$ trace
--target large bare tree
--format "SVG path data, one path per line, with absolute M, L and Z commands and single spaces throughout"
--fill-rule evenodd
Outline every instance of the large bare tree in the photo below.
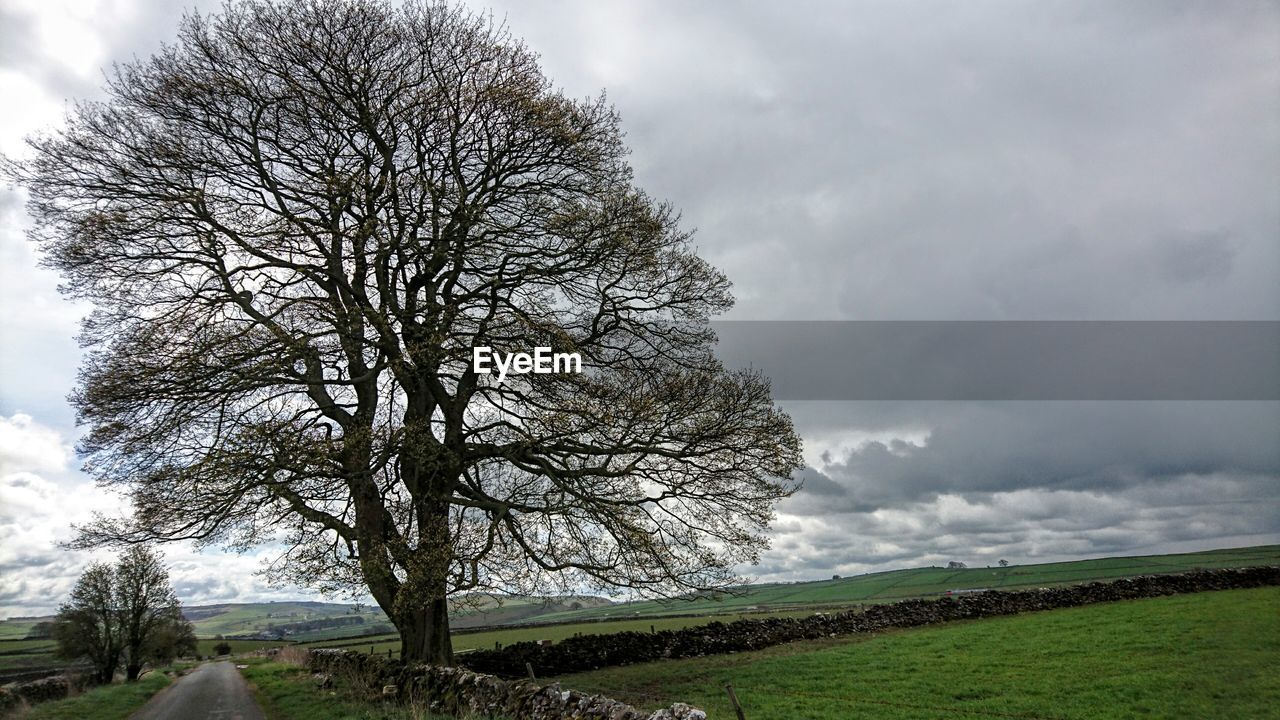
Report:
M 63 129 L 31 140 L 31 159 L 7 168 L 29 190 L 36 238 L 73 293 L 97 307 L 83 326 L 88 354 L 73 401 L 90 431 L 81 446 L 93 475 L 132 494 L 132 514 L 82 527 L 82 545 L 190 540 L 239 548 L 274 542 L 284 549 L 268 569 L 272 578 L 332 589 L 365 586 L 401 632 L 404 658 L 449 663 L 448 599 L 475 591 L 530 592 L 561 588 L 623 588 L 658 597 L 735 582 L 734 567 L 757 559 L 776 501 L 793 491 L 800 444 L 787 415 L 774 406 L 765 379 L 718 364 L 708 319 L 732 305 L 727 278 L 697 256 L 674 211 L 635 187 L 616 113 L 603 99 L 568 99 L 542 75 L 535 55 L 493 21 L 446 5 L 323 0 L 228 4 L 218 15 L 186 17 L 176 43 L 150 58 L 114 68 L 104 102 L 78 104 Z M 473 372 L 472 350 L 484 345 L 505 353 L 544 347 L 581 354 L 584 372 L 496 377 Z

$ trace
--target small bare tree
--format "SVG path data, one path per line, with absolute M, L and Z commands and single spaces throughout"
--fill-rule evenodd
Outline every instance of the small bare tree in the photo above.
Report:
M 136 680 L 147 662 L 164 662 L 195 651 L 195 639 L 191 625 L 182 615 L 180 605 L 170 585 L 167 571 L 158 554 L 143 546 L 130 547 L 114 567 L 100 563 L 91 564 L 77 582 L 67 603 L 60 608 L 53 630 L 60 657 L 71 659 L 86 658 L 93 664 L 97 682 L 110 683 L 122 661 L 125 665 L 127 680 Z
M 134 545 L 126 550 L 115 570 L 115 595 L 119 618 L 122 651 L 126 664 L 126 676 L 128 680 L 136 680 L 146 662 L 168 660 L 183 654 L 192 654 L 195 650 L 194 636 L 190 623 L 183 617 L 179 602 L 169 582 L 168 571 L 157 554 L 146 547 Z
M 115 603 L 114 572 L 108 564 L 96 563 L 89 566 L 76 583 L 67 602 L 61 606 L 54 624 L 52 634 L 57 644 L 56 653 L 58 657 L 69 660 L 87 659 L 94 667 L 94 679 L 100 683 L 111 683 L 123 655 L 118 614 Z
M 90 349 L 74 402 L 91 431 L 81 447 L 96 478 L 132 492 L 133 514 L 83 527 L 82 545 L 184 540 L 241 547 L 280 541 L 289 549 L 267 570 L 275 580 L 310 583 L 322 590 L 366 587 L 401 632 L 404 658 L 449 663 L 448 599 L 473 591 L 542 592 L 556 588 L 628 588 L 651 596 L 714 588 L 736 581 L 734 566 L 757 560 L 775 502 L 793 492 L 800 441 L 759 375 L 723 369 L 714 357 L 708 319 L 733 303 L 726 278 L 696 255 L 673 210 L 634 187 L 617 115 L 603 99 L 571 100 L 552 88 L 530 51 L 493 22 L 444 5 L 346 0 L 248 1 L 184 20 L 177 43 L 149 59 L 115 68 L 105 103 L 78 105 L 65 130 L 32 141 L 33 161 L 6 167 L 30 191 L 36 238 L 72 293 L 96 304 L 82 337 Z M 525 374 L 500 383 L 473 370 L 472 349 L 488 346 L 504 353 L 542 347 L 581 355 L 582 374 Z

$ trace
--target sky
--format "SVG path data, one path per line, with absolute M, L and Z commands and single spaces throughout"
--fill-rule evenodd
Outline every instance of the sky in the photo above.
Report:
M 621 114 L 639 186 L 679 207 L 701 255 L 728 274 L 739 300 L 729 320 L 1280 320 L 1280 5 L 1270 2 L 766 2 L 480 2 L 541 56 L 546 74 L 571 97 L 606 94 Z M 744 575 L 768 582 L 960 561 L 979 566 L 1280 543 L 1280 403 L 1269 401 L 882 402 L 784 402 L 805 441 L 804 488 L 779 506 L 771 550 Z M 21 191 L 0 187 L 0 617 L 47 612 L 56 606 L 92 555 L 57 547 L 93 511 L 119 509 L 124 501 L 86 479 L 72 449 L 79 432 L 67 401 L 78 367 L 77 323 L 88 309 L 60 298 L 55 274 L 36 265 Z M 151 53 L 173 35 L 184 5 L 163 0 L 0 0 L 0 152 L 21 157 L 23 136 L 58 124 L 71 101 L 101 97 L 102 68 Z M 186 604 L 311 597 L 305 589 L 269 586 L 252 574 L 262 558 L 177 546 L 166 549 L 177 591 Z

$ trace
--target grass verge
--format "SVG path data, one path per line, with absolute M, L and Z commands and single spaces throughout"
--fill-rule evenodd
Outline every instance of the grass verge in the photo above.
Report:
M 1272 718 L 1280 701 L 1280 593 L 1280 587 L 1194 594 L 1107 604 L 884 633 L 867 637 L 796 643 L 756 652 L 627 666 L 557 678 L 564 687 L 601 693 L 645 708 L 682 700 L 706 709 L 712 720 L 734 718 L 723 687 L 731 682 L 750 720 L 803 717 L 809 719 L 1001 717 L 1036 718 Z
M 296 664 L 268 661 L 258 658 L 240 660 L 248 666 L 240 670 L 248 681 L 258 703 L 268 720 L 455 720 L 444 716 L 432 714 L 420 707 L 388 703 L 363 695 L 336 677 L 334 689 L 319 689 L 306 669 Z
M 170 683 L 171 679 L 162 672 L 152 672 L 136 682 L 115 684 L 96 687 L 69 698 L 39 704 L 19 713 L 15 717 L 31 720 L 123 720 L 143 705 L 154 695 Z

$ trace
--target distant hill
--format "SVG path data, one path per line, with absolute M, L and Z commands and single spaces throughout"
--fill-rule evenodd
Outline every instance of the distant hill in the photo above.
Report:
M 273 603 L 234 603 L 184 608 L 184 613 L 193 623 L 198 637 L 221 635 L 226 637 L 281 636 L 291 640 L 318 640 L 367 635 L 394 631 L 388 619 L 377 606 L 312 602 L 277 602 Z M 451 625 L 459 629 L 478 626 L 507 624 L 534 619 L 544 614 L 598 608 L 612 604 L 608 599 L 588 596 L 573 596 L 548 598 L 483 596 L 472 596 L 456 606 L 451 617 Z
M 225 603 L 183 607 L 184 615 L 193 623 L 197 636 L 203 638 L 219 636 L 230 638 L 282 638 L 298 641 L 323 640 L 394 632 L 393 628 L 384 613 L 375 606 L 307 601 L 282 601 L 262 603 Z M 453 611 L 451 626 L 460 629 L 481 626 L 508 624 L 535 619 L 544 614 L 597 608 L 613 604 L 608 599 L 590 596 L 569 596 L 548 598 L 483 596 L 470 597 Z M 0 640 L 16 640 L 28 637 L 37 623 L 50 620 L 52 616 L 16 618 L 0 621 Z

